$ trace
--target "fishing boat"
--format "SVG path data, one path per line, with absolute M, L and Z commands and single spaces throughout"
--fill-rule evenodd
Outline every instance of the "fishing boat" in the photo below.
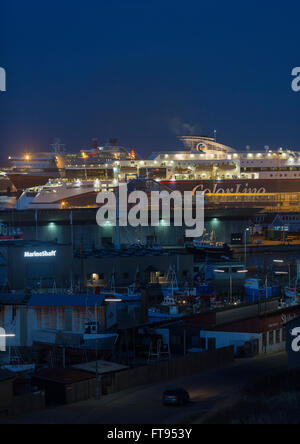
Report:
M 149 308 L 148 313 L 148 320 L 153 322 L 161 320 L 164 320 L 179 319 L 183 317 L 183 313 L 180 313 L 179 309 L 179 305 L 176 300 L 175 297 L 164 297 L 163 301 L 159 306 L 155 307 Z
M 217 242 L 216 239 L 215 232 L 213 231 L 209 234 L 205 232 L 200 239 L 195 239 L 191 242 L 187 243 L 186 246 L 187 251 L 193 254 L 209 256 L 220 257 L 229 257 L 233 254 L 230 248 L 226 243 L 222 242 Z
M 148 315 L 149 321 L 165 320 L 180 319 L 190 310 L 191 312 L 196 302 L 197 294 L 196 288 L 186 286 L 182 289 L 179 288 L 178 282 L 175 270 L 172 266 L 169 271 L 169 275 L 167 281 L 170 282 L 162 287 L 163 300 L 161 304 L 155 307 L 151 307 L 148 311 Z
M 299 297 L 300 299 L 300 288 L 299 284 L 300 270 L 300 263 L 298 260 L 297 262 L 297 273 L 295 283 L 294 285 L 291 285 L 291 279 L 289 279 L 289 285 L 284 288 L 285 295 L 288 300 L 291 301 L 296 301 Z
M 10 227 L 5 224 L 1 223 L 0 224 L 0 242 L 12 241 L 16 241 L 23 240 L 24 238 L 23 233 L 20 228 Z
M 109 349 L 113 347 L 116 343 L 118 338 L 118 333 L 104 333 L 101 329 L 100 323 L 93 319 L 94 320 L 89 320 L 85 321 L 83 339 L 87 345 L 93 342 L 97 342 L 97 347 L 100 349 Z
M 247 279 L 244 286 L 246 298 L 246 302 L 257 302 L 257 301 L 276 297 L 280 297 L 281 293 L 281 285 L 270 285 L 267 281 L 263 283 L 262 279 L 255 278 L 253 279 Z
M 107 300 L 112 300 L 112 301 L 116 300 L 125 303 L 141 303 L 141 293 L 138 289 L 136 284 L 139 271 L 139 267 L 136 271 L 136 278 L 134 283 L 128 286 L 124 287 L 116 287 L 115 280 L 115 270 L 112 272 L 110 285 L 110 289 L 101 291 L 101 295 Z
M 119 300 L 122 302 L 130 303 L 135 302 L 140 302 L 141 300 L 141 293 L 137 291 L 136 285 L 132 285 L 127 287 L 117 287 L 112 291 L 103 291 L 102 290 L 101 295 L 105 296 L 106 299 Z
M 230 248 L 226 243 L 220 242 L 214 242 L 199 240 L 195 240 L 191 243 L 187 244 L 186 248 L 188 252 L 194 254 L 210 256 L 216 256 L 220 257 L 222 256 L 226 257 L 230 257 L 232 253 Z

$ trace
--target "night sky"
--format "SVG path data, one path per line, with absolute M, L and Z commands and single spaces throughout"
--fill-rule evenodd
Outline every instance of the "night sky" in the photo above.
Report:
M 176 136 L 188 133 L 213 135 L 214 128 L 218 131 L 219 140 L 241 150 L 248 144 L 255 150 L 266 146 L 300 148 L 300 94 L 291 90 L 291 68 L 300 65 L 300 39 L 299 35 L 300 3 L 295 1 L 278 2 L 272 1 L 242 1 L 96 0 L 0 0 L 0 65 L 7 70 L 7 93 L 0 93 L 0 138 L 1 160 L 10 154 L 41 150 L 47 151 L 53 139 L 58 136 L 66 144 L 68 151 L 76 151 L 91 145 L 91 138 L 98 137 L 101 145 L 110 137 L 118 138 L 121 145 L 135 149 L 143 155 L 154 151 L 179 147 Z

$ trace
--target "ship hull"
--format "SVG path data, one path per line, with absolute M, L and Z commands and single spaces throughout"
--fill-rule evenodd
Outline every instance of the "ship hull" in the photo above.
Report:
M 191 191 L 194 193 L 198 191 L 208 194 L 246 194 L 244 193 L 258 194 L 300 192 L 300 179 L 284 179 L 238 179 L 212 180 L 189 180 L 167 181 L 159 182 L 169 188 L 183 192 L 186 191 Z
M 198 255 L 218 257 L 225 256 L 230 257 L 232 256 L 232 252 L 229 247 L 225 248 L 198 248 L 194 246 L 187 246 L 186 249 L 190 254 Z
M 46 185 L 50 178 L 51 179 L 55 179 L 60 177 L 59 174 L 43 175 L 24 174 L 10 173 L 7 174 L 8 178 L 18 191 L 21 190 L 23 191 L 27 188 L 33 188 L 33 187 Z
M 171 189 L 181 191 L 204 192 L 210 194 L 246 194 L 244 193 L 258 194 L 300 192 L 300 179 L 289 179 L 283 178 L 281 179 L 235 179 L 213 180 L 178 180 L 174 181 L 160 180 L 161 185 Z M 55 179 L 61 177 L 59 173 L 53 172 L 51 173 L 38 175 L 21 173 L 8 173 L 7 176 L 17 190 L 22 190 L 33 187 L 45 185 L 49 179 Z

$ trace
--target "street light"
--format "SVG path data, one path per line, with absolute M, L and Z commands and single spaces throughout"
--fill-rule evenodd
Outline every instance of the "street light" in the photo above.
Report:
M 110 298 L 112 299 L 105 299 L 105 302 L 108 303 L 119 303 L 123 302 L 122 299 Z
M 230 286 L 229 303 L 233 302 L 232 301 L 233 286 L 232 277 L 232 268 L 230 268 Z M 225 270 L 221 270 L 217 269 L 213 271 L 216 273 L 225 273 Z
M 247 265 L 247 234 L 250 230 L 250 228 L 246 228 L 244 234 L 244 261 L 246 267 Z
M 291 285 L 291 263 L 287 263 L 288 267 L 288 272 L 281 272 L 279 271 L 274 273 L 277 275 L 289 275 L 289 288 Z M 281 265 L 285 264 L 285 261 L 280 259 L 275 259 L 274 258 L 273 263 L 277 264 L 281 264 Z

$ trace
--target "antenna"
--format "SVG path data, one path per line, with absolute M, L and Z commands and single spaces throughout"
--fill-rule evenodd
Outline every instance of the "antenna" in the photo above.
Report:
M 53 154 L 60 154 L 65 153 L 65 144 L 61 144 L 61 140 L 59 138 L 55 138 L 53 144 L 51 144 Z
M 214 133 L 214 139 L 216 143 L 217 141 L 217 131 L 215 128 Z

